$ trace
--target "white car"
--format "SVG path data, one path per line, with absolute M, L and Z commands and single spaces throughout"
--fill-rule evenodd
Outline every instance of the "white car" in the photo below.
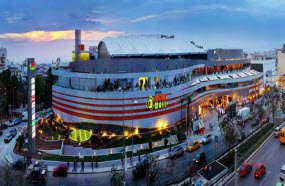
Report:
M 212 135 L 211 134 L 207 134 L 205 135 L 204 136 L 204 137 L 201 141 L 202 144 L 205 145 L 212 142 Z
M 285 165 L 283 165 L 280 171 L 280 178 L 281 180 L 285 180 Z
M 274 131 L 274 135 L 275 137 L 279 137 L 279 133 L 281 129 L 280 127 L 276 127 Z

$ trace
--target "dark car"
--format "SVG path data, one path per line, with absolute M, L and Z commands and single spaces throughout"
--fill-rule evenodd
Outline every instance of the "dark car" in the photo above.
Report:
M 35 183 L 44 184 L 46 180 L 46 170 L 38 168 L 37 166 L 36 168 L 34 168 L 26 175 L 26 179 L 28 183 L 32 183 L 31 182 Z
M 3 131 L 1 129 L 0 131 L 0 136 L 4 135 L 3 134 Z
M 206 153 L 204 152 L 199 152 L 198 154 L 197 152 L 196 159 L 194 159 L 194 163 L 197 163 L 197 165 L 203 165 L 206 161 Z
M 17 170 L 22 170 L 26 169 L 26 163 L 21 159 L 20 159 L 16 160 L 16 161 L 12 163 L 12 168 L 16 169 Z
M 239 140 L 240 142 L 244 140 L 246 136 L 245 132 L 241 132 L 240 137 L 239 135 Z
M 62 176 L 66 177 L 67 175 L 67 166 L 64 164 L 60 164 L 55 168 L 53 170 L 53 176 Z
M 12 125 L 17 125 L 21 123 L 23 121 L 19 118 L 16 119 L 12 121 Z
M 146 171 L 149 167 L 149 163 L 147 159 L 145 159 L 140 162 L 138 162 L 133 170 L 133 173 L 134 179 L 142 178 L 145 177 L 146 173 Z
M 266 168 L 264 164 L 262 163 L 257 163 L 255 169 L 254 173 L 254 177 L 260 179 L 264 176 L 266 172 Z
M 17 135 L 17 131 L 16 128 L 14 128 L 10 130 L 10 135 L 11 133 L 12 137 L 15 137 Z
M 252 124 L 252 126 L 257 126 L 259 124 L 259 120 L 257 119 L 256 118 Z
M 243 163 L 239 170 L 239 173 L 240 177 L 245 177 L 246 176 L 251 172 L 253 164 L 248 162 L 244 162 L 246 163 Z
M 0 125 L 0 130 L 4 130 L 8 128 L 8 125 L 4 123 L 3 123 L 1 124 Z
M 183 147 L 179 146 L 174 147 L 170 152 L 169 155 L 170 158 L 176 158 L 180 157 L 184 155 L 184 151 Z
M 269 121 L 269 117 L 266 116 L 262 118 L 262 124 L 267 124 Z
M 9 143 L 12 139 L 13 138 L 11 134 L 6 134 L 4 140 L 5 143 Z

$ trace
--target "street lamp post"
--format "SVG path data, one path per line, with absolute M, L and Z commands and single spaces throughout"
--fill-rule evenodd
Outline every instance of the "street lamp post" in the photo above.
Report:
M 133 158 L 133 150 L 135 150 L 133 149 L 133 135 L 134 135 L 134 126 L 133 126 L 134 114 L 133 114 L 133 111 L 132 111 L 132 158 Z M 135 104 L 138 102 L 135 100 L 133 103 Z M 132 110 L 134 110 L 132 109 Z M 133 108 L 133 107 L 132 108 Z
M 124 90 L 120 87 L 119 86 L 119 90 L 122 91 L 123 95 L 123 155 L 124 159 L 123 164 L 123 185 L 127 184 L 126 183 L 125 177 L 125 173 L 127 170 L 126 165 L 127 165 L 126 163 L 127 159 L 126 154 L 125 139 L 125 128 L 124 113 L 125 112 L 124 105 L 124 98 L 125 100 Z

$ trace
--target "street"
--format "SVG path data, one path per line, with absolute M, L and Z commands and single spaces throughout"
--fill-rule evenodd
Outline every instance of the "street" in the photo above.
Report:
M 179 180 L 185 177 L 189 173 L 189 169 L 192 164 L 193 160 L 198 152 L 204 151 L 207 157 L 207 161 L 212 161 L 219 155 L 225 152 L 228 148 L 225 144 L 220 132 L 220 128 L 216 125 L 214 127 L 214 131 L 211 131 L 212 135 L 212 143 L 205 145 L 201 145 L 198 150 L 190 153 L 185 151 L 184 157 L 180 157 L 173 168 L 169 167 L 168 163 L 169 159 L 161 160 L 161 169 L 163 173 L 158 175 L 158 183 L 162 184 L 166 184 L 174 180 Z M 66 178 L 62 177 L 54 177 L 50 171 L 48 174 L 47 181 L 45 185 L 91 185 L 110 185 L 110 181 L 111 177 L 110 172 L 89 174 L 69 174 Z M 0 156 L 3 164 L 5 160 L 3 159 L 4 155 L 10 153 L 14 146 L 16 142 L 16 138 L 20 134 L 19 130 L 17 135 L 10 143 L 6 144 L 4 142 L 4 135 L 10 131 L 14 127 L 10 127 L 3 131 L 3 136 L 0 137 L 0 141 L 1 149 Z M 138 180 L 134 181 L 132 175 L 132 169 L 128 169 L 126 173 L 126 181 L 128 185 L 146 185 L 145 178 Z M 216 112 L 214 111 L 207 116 L 213 122 L 217 124 L 217 119 Z M 250 123 L 245 125 L 244 130 L 247 136 L 249 135 L 252 129 Z M 219 138 L 219 142 L 217 146 L 214 141 L 214 137 L 215 133 Z M 23 123 L 15 127 L 17 128 L 22 127 L 27 123 Z M 166 173 L 168 169 L 172 169 L 173 174 Z M 86 162 L 85 168 L 91 166 Z M 257 125 L 254 129 L 258 127 L 261 125 Z M 77 170 L 80 171 L 80 165 Z M 176 174 L 178 172 L 181 174 Z M 72 168 L 72 164 L 70 168 Z
M 10 154 L 12 150 L 13 150 L 16 143 L 16 140 L 20 134 L 19 127 L 21 128 L 27 124 L 27 122 L 22 122 L 22 123 L 16 126 L 12 127 L 8 127 L 7 129 L 3 130 L 3 134 L 4 135 L 0 136 L 0 165 L 3 165 L 3 163 L 6 163 L 4 157 L 5 155 Z M 9 133 L 12 128 L 16 128 L 17 130 L 17 134 L 9 143 L 5 143 L 4 141 L 5 135 Z
M 237 183 L 241 186 L 245 186 L 249 185 L 251 186 L 258 185 L 269 186 L 274 185 L 280 180 L 279 177 L 280 170 L 283 164 L 285 164 L 285 146 L 280 144 L 279 140 L 280 139 L 276 138 L 272 135 L 270 138 L 260 150 L 251 158 L 250 162 L 252 162 L 255 166 L 255 164 L 260 162 L 264 163 L 267 169 L 266 175 L 260 180 L 254 178 L 253 173 L 254 168 L 251 173 L 244 178 L 239 178 Z M 232 179 L 230 183 L 227 184 L 227 186 L 233 186 L 234 184 L 234 179 Z

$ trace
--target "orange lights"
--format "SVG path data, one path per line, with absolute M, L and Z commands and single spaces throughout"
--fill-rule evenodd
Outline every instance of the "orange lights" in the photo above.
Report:
M 160 119 L 162 120 L 158 120 L 155 126 L 158 130 L 162 130 L 168 128 L 168 121 L 164 119 Z

